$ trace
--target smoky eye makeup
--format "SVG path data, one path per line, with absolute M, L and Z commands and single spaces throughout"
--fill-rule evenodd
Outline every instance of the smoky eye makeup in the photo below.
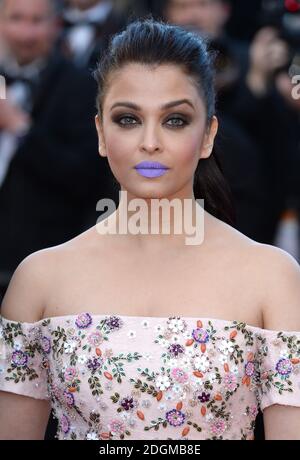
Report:
M 118 125 L 123 126 L 130 126 L 134 125 L 139 124 L 139 121 L 137 117 L 131 114 L 124 113 L 122 114 L 114 115 L 111 117 L 112 121 Z
M 163 120 L 163 124 L 171 128 L 182 128 L 186 126 L 191 123 L 192 117 L 186 114 L 175 113 L 169 115 Z M 111 117 L 112 121 L 119 126 L 124 127 L 132 127 L 141 124 L 141 122 L 138 117 L 132 114 L 128 113 L 124 113 L 120 114 L 116 114 Z

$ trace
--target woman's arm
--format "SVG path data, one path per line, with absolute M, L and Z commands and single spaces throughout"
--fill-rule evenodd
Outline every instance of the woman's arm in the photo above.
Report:
M 265 254 L 264 272 L 266 273 L 266 282 L 264 288 L 265 300 L 264 298 L 263 312 L 264 328 L 276 331 L 290 331 L 299 332 L 299 340 L 300 338 L 300 267 L 294 258 L 280 249 L 269 246 L 264 246 L 262 250 Z M 295 406 L 275 404 L 265 408 L 263 412 L 266 440 L 281 439 L 292 440 L 290 439 L 300 440 L 300 372 L 296 377 L 296 384 L 294 390 L 297 398 Z M 300 355 L 300 347 L 298 352 Z
M 49 401 L 36 399 L 18 394 L 0 391 L 0 440 L 43 440 L 44 438 L 51 410 Z
M 50 413 L 50 401 L 46 399 L 41 399 L 41 395 L 37 393 L 34 380 L 32 384 L 32 397 L 21 393 L 28 392 L 28 388 L 21 381 L 18 383 L 12 382 L 9 386 L 9 392 L 5 380 L 4 372 L 0 377 L 0 440 L 6 440 L 29 439 L 44 439 L 44 437 Z M 13 276 L 3 301 L 1 308 L 1 313 L 2 317 L 10 321 L 16 321 L 21 323 L 34 323 L 42 318 L 43 304 L 46 288 L 46 281 L 49 277 L 49 255 L 47 251 L 39 251 L 26 258 L 18 267 Z M 0 358 L 4 359 L 8 348 L 3 337 L 0 341 L 0 350 L 3 354 Z M 42 378 L 40 373 L 38 378 Z

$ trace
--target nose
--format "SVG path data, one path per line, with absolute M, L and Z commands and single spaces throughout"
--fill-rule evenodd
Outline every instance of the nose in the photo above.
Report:
M 143 131 L 142 138 L 140 145 L 140 150 L 144 152 L 146 152 L 150 154 L 155 153 L 162 151 L 162 147 L 159 136 L 158 129 L 157 127 L 152 124 L 147 124 L 149 125 L 145 125 L 145 127 Z

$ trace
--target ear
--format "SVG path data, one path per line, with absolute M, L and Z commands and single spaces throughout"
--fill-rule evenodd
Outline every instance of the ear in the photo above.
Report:
M 204 138 L 201 150 L 199 159 L 204 159 L 210 157 L 211 154 L 213 149 L 214 143 L 215 138 L 218 130 L 218 120 L 216 116 L 213 116 L 210 125 L 207 129 Z
M 95 117 L 95 122 L 97 133 L 98 133 L 99 147 L 98 146 L 100 156 L 105 157 L 107 156 L 105 150 L 105 146 L 104 139 L 103 130 L 99 115 L 97 114 Z

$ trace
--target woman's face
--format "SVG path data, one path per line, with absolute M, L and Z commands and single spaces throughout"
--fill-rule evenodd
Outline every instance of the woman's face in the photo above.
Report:
M 214 116 L 211 127 L 207 128 L 206 111 L 205 106 L 192 80 L 178 67 L 171 65 L 161 65 L 155 68 L 138 64 L 128 64 L 112 76 L 103 103 L 103 118 L 96 117 L 96 126 L 98 130 L 100 155 L 107 156 L 112 172 L 120 184 L 122 190 L 126 190 L 131 197 L 142 198 L 186 198 L 193 197 L 193 187 L 194 173 L 200 158 L 207 158 L 211 153 L 217 129 L 217 120 Z M 168 168 L 165 173 L 157 177 L 148 177 L 151 171 L 138 171 L 135 167 L 143 161 L 160 163 Z M 183 100 L 188 102 L 176 103 Z

